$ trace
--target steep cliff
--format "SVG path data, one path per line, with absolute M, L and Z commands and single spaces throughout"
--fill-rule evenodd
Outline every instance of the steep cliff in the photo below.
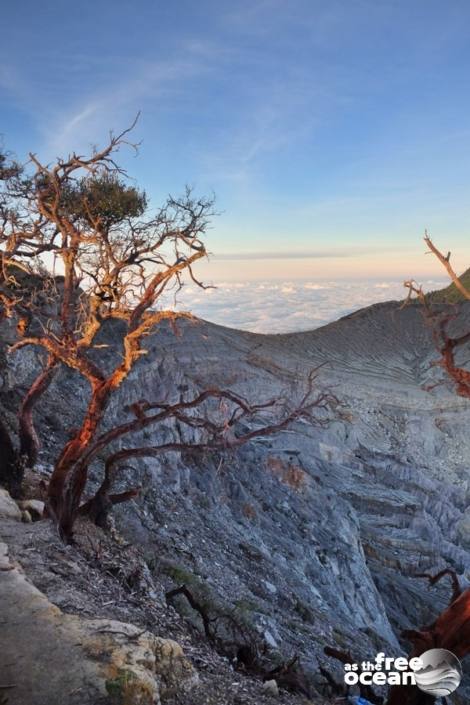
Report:
M 470 581 L 469 437 L 470 403 L 456 396 L 432 362 L 436 357 L 431 336 L 417 306 L 401 310 L 396 302 L 373 306 L 312 332 L 267 337 L 228 329 L 202 321 L 180 324 L 178 336 L 168 327 L 148 339 L 148 355 L 141 360 L 110 405 L 107 422 L 126 416 L 126 405 L 138 399 L 162 399 L 175 386 L 188 391 L 210 385 L 229 387 L 257 402 L 279 393 L 295 394 L 310 369 L 321 365 L 317 385 L 331 389 L 342 402 L 341 415 L 325 429 L 299 423 L 273 437 L 256 440 L 230 455 L 168 456 L 131 462 L 121 475 L 122 483 L 136 478 L 143 488 L 140 498 L 115 512 L 120 532 L 141 550 L 153 575 L 166 589 L 184 583 L 207 605 L 212 615 L 230 613 L 253 634 L 257 634 L 272 663 L 298 654 L 313 694 L 328 692 L 320 668 L 325 666 L 341 679 L 341 669 L 323 655 L 325 645 L 350 650 L 358 660 L 383 651 L 392 656 L 407 652 L 406 642 L 399 642 L 400 630 L 430 623 L 448 602 L 449 592 L 445 584 L 428 589 L 427 582 L 413 575 L 450 566 L 458 572 L 464 585 Z M 44 439 L 40 470 L 47 475 L 58 443 L 76 423 L 86 392 L 75 375 L 63 372 L 54 383 L 37 415 Z M 33 351 L 19 353 L 10 361 L 0 401 L 12 423 L 16 398 L 32 374 L 37 361 Z M 199 630 L 199 617 L 178 597 L 174 605 Z M 157 440 L 177 438 L 177 427 L 159 429 Z M 115 356 L 113 328 L 106 332 L 107 356 Z M 133 441 L 152 444 L 154 431 L 149 430 Z M 459 326 L 470 320 L 470 306 L 463 304 Z M 91 480 L 98 480 L 102 468 L 95 466 Z

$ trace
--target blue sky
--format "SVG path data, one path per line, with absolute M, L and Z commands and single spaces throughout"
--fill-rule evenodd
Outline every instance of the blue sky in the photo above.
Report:
M 456 267 L 465 268 L 470 261 L 470 5 L 466 0 L 441 1 L 363 0 L 242 0 L 156 1 L 90 0 L 32 2 L 27 0 L 2 7 L 3 38 L 0 71 L 1 131 L 5 145 L 22 157 L 31 149 L 44 159 L 104 142 L 111 127 L 117 131 L 129 124 L 138 110 L 143 111 L 134 135 L 142 144 L 138 158 L 123 151 L 122 160 L 155 204 L 169 192 L 178 193 L 189 182 L 201 193 L 215 192 L 220 213 L 208 237 L 208 246 L 215 256 L 204 272 L 210 279 L 305 278 L 371 276 L 387 277 L 440 276 L 439 265 L 423 255 L 421 236 L 426 226 L 442 247 L 454 251 Z

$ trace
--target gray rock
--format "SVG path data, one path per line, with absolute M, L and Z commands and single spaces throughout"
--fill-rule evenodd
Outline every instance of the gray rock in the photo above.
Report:
M 22 514 L 20 509 L 15 501 L 11 497 L 7 490 L 0 488 L 0 518 L 12 519 L 21 520 Z
M 263 690 L 274 697 L 279 697 L 279 689 L 277 683 L 275 679 L 274 679 L 266 681 L 263 685 Z
M 256 440 L 229 456 L 181 457 L 176 453 L 146 462 L 136 461 L 116 482 L 143 484 L 141 499 L 119 507 L 115 516 L 122 532 L 162 565 L 172 565 L 166 577 L 188 575 L 212 606 L 233 612 L 260 635 L 268 631 L 284 657 L 297 653 L 307 671 L 315 679 L 326 644 L 351 651 L 357 659 L 374 657 L 379 650 L 397 656 L 409 648 L 399 637 L 401 630 L 431 623 L 451 597 L 446 582 L 430 588 L 413 574 L 454 567 L 464 584 L 470 577 L 470 549 L 466 525 L 470 490 L 470 401 L 456 396 L 439 368 L 430 364 L 436 357 L 433 341 L 417 306 L 400 311 L 397 302 L 373 306 L 315 331 L 263 337 L 201 322 L 181 324 L 179 337 L 165 326 L 147 340 L 149 354 L 142 359 L 111 401 L 105 426 L 124 420 L 126 405 L 145 395 L 148 399 L 167 399 L 178 386 L 186 388 L 188 397 L 203 386 L 230 387 L 256 403 L 282 393 L 294 402 L 310 369 L 327 362 L 318 374 L 318 388 L 330 387 L 343 403 L 342 416 L 325 429 L 300 422 L 276 436 Z M 37 414 L 45 439 L 40 462 L 48 468 L 69 427 L 75 427 L 86 399 L 86 388 L 76 375 L 66 371 L 57 377 Z M 11 360 L 10 384 L 25 385 L 33 376 L 38 357 L 30 351 L 21 351 Z M 178 438 L 178 429 L 167 424 L 127 439 L 136 445 L 151 444 Z M 116 353 L 112 328 L 105 332 L 109 362 Z M 459 326 L 470 325 L 470 305 L 463 305 Z M 5 413 L 12 413 L 14 393 L 2 396 Z M 103 469 L 99 462 L 92 469 L 92 483 L 98 483 Z M 461 693 L 470 697 L 465 680 Z
M 162 639 L 131 624 L 107 619 L 89 620 L 63 613 L 26 579 L 20 567 L 10 562 L 6 545 L 0 542 L 0 600 L 2 607 L 2 629 L 0 633 L 0 652 L 2 656 L 2 683 L 15 686 L 8 690 L 8 705 L 94 705 L 98 702 L 106 702 L 108 696 L 119 702 L 148 703 L 160 705 L 160 699 L 190 691 L 198 682 L 197 675 L 178 644 L 170 639 Z
M 45 505 L 43 501 L 35 499 L 28 499 L 26 500 L 19 500 L 18 505 L 22 511 L 28 511 L 30 515 L 34 520 L 38 520 L 42 518 L 44 514 Z

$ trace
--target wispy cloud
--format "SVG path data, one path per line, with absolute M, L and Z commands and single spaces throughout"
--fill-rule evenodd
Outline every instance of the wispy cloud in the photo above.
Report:
M 103 86 L 96 87 L 77 104 L 57 115 L 53 124 L 43 127 L 46 139 L 45 150 L 59 153 L 73 148 L 78 144 L 89 144 L 91 136 L 102 139 L 103 133 L 112 126 L 116 130 L 121 129 L 134 118 L 138 110 L 156 101 L 167 102 L 183 89 L 186 82 L 207 70 L 206 60 L 199 45 L 191 45 L 191 51 L 182 50 L 183 59 L 130 62 L 125 73 L 119 74 Z
M 366 255 L 395 252 L 397 248 L 389 247 L 379 247 L 372 245 L 365 247 L 346 247 L 330 249 L 306 250 L 301 250 L 293 249 L 286 251 L 267 250 L 247 252 L 248 251 L 232 252 L 217 252 L 210 256 L 216 261 L 237 260 L 283 260 L 326 259 L 341 259 L 359 257 Z
M 142 0 L 137 11 L 131 3 L 92 2 L 69 4 L 57 2 L 41 4 L 4 3 L 3 61 L 0 70 L 5 145 L 19 153 L 32 149 L 45 161 L 104 142 L 110 129 L 121 131 L 143 110 L 134 138 L 145 143 L 138 162 L 131 166 L 126 152 L 119 159 L 147 190 L 152 204 L 189 181 L 200 191 L 215 191 L 223 216 L 216 222 L 217 259 L 223 275 L 264 276 L 294 277 L 293 272 L 353 276 L 361 266 L 356 255 L 371 255 L 373 242 L 397 245 L 396 258 L 377 255 L 364 271 L 382 276 L 408 269 L 414 274 L 416 258 L 402 257 L 411 240 L 419 247 L 419 234 L 426 225 L 458 244 L 467 242 L 468 200 L 465 190 L 470 150 L 466 120 L 470 99 L 462 87 L 466 82 L 469 8 L 459 2 L 445 13 L 433 2 L 424 14 L 419 3 L 332 0 L 328 4 L 317 0 L 240 0 L 234 3 L 208 1 L 165 4 Z M 332 251 L 350 242 L 365 247 L 357 250 Z M 468 264 L 468 247 L 462 256 L 462 269 Z M 243 261 L 238 269 L 231 261 Z
M 53 72 L 54 81 L 38 83 L 32 66 L 18 62 L 0 67 L 0 87 L 9 94 L 9 100 L 31 117 L 42 142 L 35 149 L 47 159 L 81 149 L 88 149 L 91 144 L 101 142 L 111 129 L 119 131 L 132 121 L 139 109 L 155 114 L 161 107 L 168 111 L 184 94 L 191 82 L 195 84 L 216 65 L 215 56 L 219 49 L 212 41 L 189 39 L 178 41 L 166 57 L 156 50 L 143 52 L 136 56 L 101 56 L 82 57 L 79 62 L 73 56 L 69 61 L 52 66 L 49 56 L 43 72 Z
M 99 104 L 95 103 L 91 103 L 84 108 L 79 110 L 78 114 L 63 118 L 63 122 L 54 133 L 54 137 L 49 146 L 52 149 L 56 148 L 59 153 L 65 144 L 70 151 L 72 140 L 76 139 L 76 134 L 81 131 L 90 119 L 95 116 L 100 108 Z

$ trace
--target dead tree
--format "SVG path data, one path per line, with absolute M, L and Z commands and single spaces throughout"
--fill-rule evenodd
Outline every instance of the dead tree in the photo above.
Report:
M 33 465 L 38 444 L 33 422 L 33 409 L 58 367 L 65 366 L 77 372 L 88 383 L 89 393 L 87 406 L 79 426 L 58 454 L 48 488 L 47 513 L 57 524 L 63 538 L 70 541 L 75 520 L 80 513 L 87 513 L 102 524 L 111 505 L 136 495 L 136 489 L 115 495 L 110 492 L 112 475 L 124 460 L 173 451 L 220 449 L 238 446 L 254 437 L 277 432 L 299 418 L 322 423 L 325 408 L 336 402 L 329 394 L 313 394 L 313 374 L 308 380 L 306 392 L 287 408 L 277 398 L 262 404 L 252 404 L 229 390 L 209 389 L 189 398 L 146 400 L 133 405 L 133 419 L 104 432 L 103 423 L 110 399 L 127 377 L 137 361 L 146 354 L 145 339 L 161 323 L 171 323 L 191 315 L 159 308 L 164 292 L 180 290 L 184 275 L 199 287 L 205 288 L 194 272 L 194 265 L 207 253 L 202 239 L 213 212 L 213 199 L 196 198 L 188 188 L 180 199 L 171 197 L 155 212 L 149 213 L 145 195 L 130 185 L 115 160 L 116 152 L 127 142 L 128 130 L 111 137 L 107 147 L 86 157 L 74 154 L 51 165 L 42 164 L 34 154 L 30 155 L 33 173 L 28 177 L 24 207 L 28 229 L 35 234 L 35 258 L 48 254 L 50 260 L 43 269 L 40 290 L 46 292 L 47 316 L 39 293 L 25 301 L 15 301 L 11 308 L 18 321 L 18 337 L 11 351 L 30 346 L 45 352 L 44 366 L 22 402 L 19 422 L 22 450 Z M 165 421 L 174 421 L 198 434 L 198 438 L 146 448 L 127 447 L 109 451 L 110 444 L 132 438 L 132 433 Z M 97 454 L 108 453 L 102 486 L 90 501 L 82 503 L 91 462 L 97 461 Z M 119 357 L 112 367 L 100 357 L 100 334 L 110 324 L 119 339 Z M 229 415 L 223 419 L 213 403 L 223 401 Z M 249 420 L 257 426 L 252 431 L 239 431 L 240 423 Z M 259 416 L 270 412 L 270 420 L 260 425 Z
M 435 584 L 445 576 L 450 575 L 452 582 L 452 595 L 449 606 L 443 611 L 433 623 L 418 630 L 405 630 L 401 636 L 413 645 L 409 658 L 417 657 L 430 649 L 440 648 L 453 652 L 460 660 L 470 653 L 470 589 L 461 590 L 456 573 L 450 569 L 445 569 L 435 575 L 425 574 L 419 574 L 413 577 L 420 577 L 427 578 L 431 586 Z M 395 686 L 391 688 L 387 705 L 432 705 L 435 701 L 433 697 L 424 693 L 414 686 Z
M 462 592 L 456 573 L 449 568 L 435 575 L 423 574 L 415 576 L 427 578 L 432 586 L 446 575 L 450 575 L 452 582 L 452 596 L 449 607 L 441 613 L 434 623 L 419 630 L 408 630 L 401 635 L 410 642 L 413 648 L 410 657 L 418 656 L 428 649 L 441 648 L 451 651 L 459 658 L 463 658 L 470 653 L 470 588 Z M 470 331 L 455 335 L 449 334 L 449 324 L 458 318 L 460 311 L 459 305 L 436 306 L 431 298 L 424 293 L 421 286 L 414 281 L 406 281 L 405 286 L 408 290 L 408 296 L 404 305 L 408 304 L 414 297 L 422 304 L 425 318 L 432 330 L 436 346 L 440 356 L 438 362 L 453 382 L 458 395 L 470 398 L 470 372 L 456 360 L 457 351 L 470 340 Z M 458 276 L 451 263 L 451 253 L 444 254 L 434 245 L 426 230 L 424 240 L 430 251 L 443 266 L 463 300 L 470 300 L 470 292 Z M 416 689 L 392 688 L 388 705 L 427 705 L 432 703 L 433 699 Z
M 414 296 L 422 304 L 425 317 L 433 333 L 435 344 L 440 356 L 438 363 L 445 371 L 455 385 L 456 394 L 470 399 L 470 371 L 458 364 L 456 357 L 458 350 L 470 341 L 470 331 L 456 336 L 449 335 L 449 325 L 459 317 L 460 310 L 458 304 L 447 304 L 444 308 L 436 306 L 432 301 L 423 291 L 421 286 L 414 281 L 405 281 L 405 286 L 408 290 L 408 295 L 404 305 L 408 304 Z M 459 293 L 466 300 L 470 300 L 470 293 L 457 275 L 450 262 L 451 252 L 444 256 L 434 244 L 426 232 L 424 240 L 430 251 L 439 260 L 446 270 Z
M 431 587 L 447 575 L 451 577 L 452 589 L 452 594 L 449 606 L 443 611 L 431 625 L 425 626 L 418 630 L 406 630 L 402 632 L 401 637 L 413 645 L 408 657 L 410 659 L 421 656 L 425 652 L 431 649 L 443 649 L 453 652 L 460 660 L 470 653 L 470 588 L 462 592 L 456 572 L 447 568 L 434 575 L 428 574 L 415 574 L 413 578 L 427 578 Z M 435 698 L 425 693 L 415 686 L 405 685 L 398 685 L 391 688 L 385 705 L 431 705 L 435 702 Z M 355 659 L 348 653 L 327 646 L 324 650 L 327 655 L 343 663 L 353 663 Z M 361 695 L 372 703 L 380 703 L 383 699 L 369 686 L 360 685 Z M 339 689 L 340 685 L 332 681 Z
M 460 396 L 470 398 L 470 371 L 458 363 L 456 357 L 458 350 L 470 341 L 470 331 L 454 336 L 449 333 L 449 325 L 458 319 L 460 311 L 458 304 L 448 304 L 443 307 L 436 306 L 415 281 L 408 281 L 404 283 L 408 290 L 408 296 L 405 305 L 415 296 L 422 305 L 425 318 L 432 331 L 436 347 L 440 356 L 438 362 L 455 385 L 455 391 Z M 414 644 L 414 655 L 418 655 L 429 648 L 446 648 L 461 657 L 470 652 L 470 589 L 461 595 L 457 578 L 453 571 L 445 570 L 435 576 L 423 575 L 433 584 L 447 574 L 451 575 L 453 582 L 453 596 L 450 607 L 443 613 L 433 625 L 420 631 L 409 631 L 404 635 Z M 449 251 L 446 256 L 436 247 L 426 232 L 424 240 L 430 251 L 445 268 L 458 292 L 464 300 L 470 300 L 470 293 L 457 275 L 450 262 L 451 256 Z M 424 697 L 410 691 L 407 696 L 410 705 L 420 704 L 425 705 L 433 700 L 426 701 Z M 389 705 L 397 705 L 402 702 L 400 693 L 393 691 Z
M 454 571 L 446 570 L 440 572 L 435 576 L 425 575 L 421 577 L 427 577 L 432 586 L 447 574 L 452 575 L 453 583 L 453 593 L 449 606 L 431 625 L 424 627 L 419 631 L 409 630 L 404 632 L 403 636 L 414 645 L 412 656 L 419 655 L 432 648 L 440 648 L 449 650 L 461 659 L 470 653 L 470 589 L 463 591 L 458 587 L 458 580 Z
M 76 277 L 64 275 L 67 248 L 73 251 L 78 240 L 71 244 L 72 230 L 82 235 L 82 256 L 85 245 L 84 225 L 88 211 L 95 217 L 99 210 L 103 228 L 109 229 L 128 217 L 141 215 L 146 204 L 145 195 L 120 181 L 107 158 L 109 149 L 93 155 L 78 166 L 80 159 L 74 155 L 69 161 L 72 168 L 68 170 L 64 162 L 58 162 L 48 177 L 48 168 L 40 167 L 34 155 L 29 155 L 34 166 L 33 174 L 5 153 L 0 151 L 0 320 L 4 324 L 5 340 L 13 337 L 16 322 L 16 336 L 25 339 L 32 332 L 40 332 L 43 339 L 48 337 L 66 348 L 65 338 L 60 339 L 60 308 L 71 324 L 80 322 L 77 317 L 81 274 L 76 270 Z M 19 495 L 25 466 L 34 467 L 39 447 L 39 438 L 34 427 L 33 416 L 34 407 L 48 388 L 61 361 L 47 345 L 43 345 L 42 368 L 28 390 L 18 410 L 18 448 L 6 424 L 1 421 L 0 444 L 2 459 L 0 469 L 0 482 L 15 495 Z M 58 258 L 62 262 L 58 276 L 51 269 L 51 256 L 55 267 Z M 122 135 L 111 140 L 111 151 L 124 140 Z M 75 178 L 73 174 L 81 170 L 89 177 Z
M 244 624 L 237 616 L 235 611 L 223 612 L 216 610 L 212 614 L 205 603 L 200 600 L 184 584 L 165 593 L 167 602 L 172 603 L 176 597 L 181 596 L 185 598 L 191 607 L 200 617 L 205 636 L 210 644 L 221 654 L 230 660 L 234 660 L 237 668 L 256 677 L 262 678 L 264 682 L 275 679 L 281 688 L 310 697 L 310 687 L 297 655 L 274 666 L 269 656 L 269 648 L 266 642 L 260 638 L 254 629 Z
M 138 494 L 138 488 L 133 488 L 120 494 L 110 494 L 113 476 L 125 462 L 135 458 L 156 457 L 169 452 L 189 453 L 222 452 L 234 449 L 257 437 L 272 435 L 281 431 L 300 419 L 315 425 L 320 425 L 328 422 L 329 412 L 338 403 L 335 397 L 328 392 L 315 393 L 314 384 L 316 378 L 314 370 L 309 376 L 302 397 L 289 407 L 283 399 L 275 398 L 260 404 L 250 404 L 246 399 L 230 390 L 208 389 L 187 399 L 181 397 L 175 402 L 153 402 L 141 401 L 132 405 L 133 418 L 94 438 L 88 445 L 77 468 L 79 473 L 84 473 L 91 462 L 111 444 L 145 429 L 173 421 L 178 422 L 181 434 L 183 428 L 193 432 L 186 441 L 183 437 L 178 441 L 138 447 L 124 447 L 108 456 L 104 465 L 104 479 L 93 497 L 80 506 L 79 513 L 91 516 L 96 523 L 104 526 L 108 512 L 114 504 L 122 502 Z M 260 415 L 267 412 L 275 415 L 270 424 L 260 419 Z M 248 421 L 256 426 L 250 430 L 237 431 L 240 427 L 245 428 Z M 194 431 L 199 435 L 194 440 Z

